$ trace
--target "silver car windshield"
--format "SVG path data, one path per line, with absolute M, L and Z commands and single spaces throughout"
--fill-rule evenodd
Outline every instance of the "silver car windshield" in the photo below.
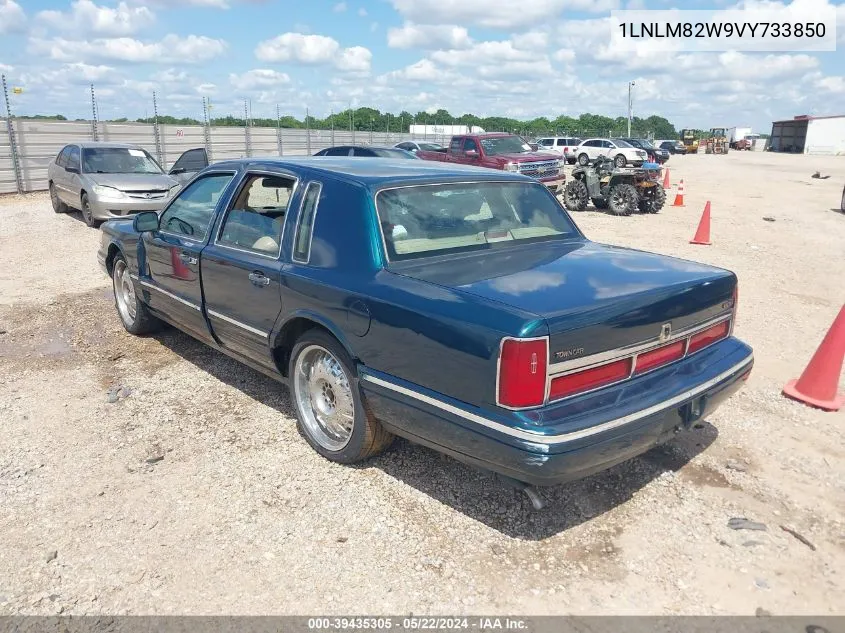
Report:
M 130 174 L 162 174 L 163 171 L 153 158 L 144 150 L 131 148 L 82 148 L 82 171 L 86 173 Z

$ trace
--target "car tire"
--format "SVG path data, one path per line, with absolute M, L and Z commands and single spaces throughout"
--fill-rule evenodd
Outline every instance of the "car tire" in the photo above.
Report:
M 582 211 L 587 208 L 589 197 L 586 185 L 582 180 L 576 179 L 572 179 L 566 185 L 563 194 L 565 208 L 570 211 Z
M 87 193 L 82 193 L 81 200 L 80 211 L 83 219 L 87 226 L 94 228 L 98 228 L 100 221 L 94 219 L 92 210 L 91 210 Z
M 590 162 L 589 157 L 586 153 L 583 153 L 578 156 L 578 161 L 579 165 L 583 166 L 587 166 Z
M 383 428 L 366 406 L 361 393 L 355 365 L 345 350 L 333 336 L 320 329 L 311 329 L 302 334 L 293 347 L 289 365 L 290 389 L 300 431 L 315 451 L 331 461 L 346 464 L 362 461 L 383 452 L 393 441 L 394 436 Z
M 638 206 L 639 197 L 635 187 L 632 185 L 623 183 L 615 186 L 610 189 L 608 196 L 608 206 L 611 212 L 616 215 L 625 216 L 631 215 Z
M 66 213 L 68 210 L 68 206 L 63 202 L 59 198 L 57 193 L 53 182 L 49 182 L 49 192 L 52 206 L 55 213 L 60 214 Z
M 161 329 L 163 323 L 151 313 L 148 307 L 139 299 L 125 259 L 122 254 L 117 254 L 112 263 L 112 277 L 115 306 L 122 323 L 127 332 L 136 335 L 142 335 L 151 333 Z
M 627 158 L 622 154 L 618 154 L 615 158 L 614 163 L 618 168 L 622 168 L 626 166 L 627 162 Z

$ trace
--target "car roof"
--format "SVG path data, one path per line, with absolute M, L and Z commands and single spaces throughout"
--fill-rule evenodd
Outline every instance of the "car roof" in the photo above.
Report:
M 213 163 L 208 170 L 221 170 L 248 168 L 272 171 L 297 170 L 307 169 L 313 176 L 324 175 L 367 186 L 376 187 L 386 184 L 403 184 L 439 182 L 491 181 L 538 182 L 528 176 L 488 168 L 433 161 L 376 158 L 372 157 L 349 157 L 303 156 L 305 157 L 257 158 L 248 158 L 229 160 Z
M 140 145 L 128 143 L 121 143 L 93 141 L 85 141 L 83 142 L 76 142 L 66 144 L 68 145 L 76 145 L 82 148 L 103 148 L 126 149 L 143 149 Z

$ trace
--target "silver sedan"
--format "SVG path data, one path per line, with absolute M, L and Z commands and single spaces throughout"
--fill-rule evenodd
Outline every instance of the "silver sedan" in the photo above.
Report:
M 85 142 L 66 145 L 48 165 L 48 184 L 54 212 L 62 213 L 74 208 L 80 210 L 83 218 L 89 226 L 95 227 L 102 221 L 112 218 L 123 217 L 142 211 L 159 211 L 169 202 L 181 186 L 177 180 L 165 173 L 148 152 L 139 146 L 99 142 Z

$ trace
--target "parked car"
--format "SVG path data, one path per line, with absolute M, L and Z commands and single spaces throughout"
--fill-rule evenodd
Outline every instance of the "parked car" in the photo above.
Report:
M 574 153 L 574 149 L 582 142 L 581 139 L 570 137 L 543 137 L 536 140 L 539 149 L 553 151 L 562 157 L 566 159 L 569 164 L 574 164 L 577 159 Z
M 589 241 L 550 192 L 533 179 L 514 173 L 432 162 L 406 163 L 376 159 L 250 159 L 217 162 L 199 174 L 162 210 L 104 223 L 98 261 L 112 279 L 117 313 L 126 330 L 137 335 L 153 332 L 165 322 L 287 385 L 303 436 L 318 453 L 335 462 L 354 463 L 382 452 L 396 434 L 520 482 L 549 485 L 602 470 L 641 453 L 706 419 L 747 377 L 754 361 L 751 348 L 733 336 L 738 280 L 730 270 Z
M 420 150 L 445 152 L 446 148 L 440 144 L 423 141 L 406 141 L 395 144 L 394 147 L 415 153 Z
M 579 165 L 586 166 L 600 156 L 605 156 L 613 159 L 617 167 L 624 167 L 629 164 L 639 167 L 647 160 L 647 153 L 643 150 L 639 149 L 620 139 L 607 139 L 597 138 L 595 139 L 587 139 L 577 146 L 575 152 Z
M 634 138 L 621 138 L 626 142 L 632 146 L 644 150 L 647 154 L 647 158 L 649 162 L 662 164 L 669 160 L 670 156 L 669 152 L 662 148 L 656 147 L 653 143 L 646 139 Z
M 415 159 L 418 157 L 413 153 L 400 148 L 390 147 L 346 145 L 326 148 L 321 150 L 314 154 L 314 156 L 331 156 L 338 157 L 342 156 L 357 157 L 374 157 L 398 159 Z
M 681 141 L 675 140 L 665 140 L 657 142 L 659 147 L 667 151 L 671 154 L 680 154 L 682 155 L 687 153 L 687 148 Z
M 530 145 L 517 135 L 502 133 L 485 133 L 453 136 L 446 152 L 432 152 L 419 150 L 416 157 L 426 160 L 485 167 L 492 169 L 509 171 L 527 175 L 540 181 L 556 193 L 562 193 L 565 182 L 564 161 L 557 157 L 531 150 Z
M 88 226 L 95 227 L 102 221 L 111 218 L 124 216 L 141 211 L 154 211 L 162 209 L 180 187 L 180 183 L 165 173 L 153 157 L 141 147 L 136 145 L 99 142 L 81 142 L 66 145 L 48 165 L 48 187 L 53 208 L 56 213 L 64 213 L 71 209 L 78 209 Z

